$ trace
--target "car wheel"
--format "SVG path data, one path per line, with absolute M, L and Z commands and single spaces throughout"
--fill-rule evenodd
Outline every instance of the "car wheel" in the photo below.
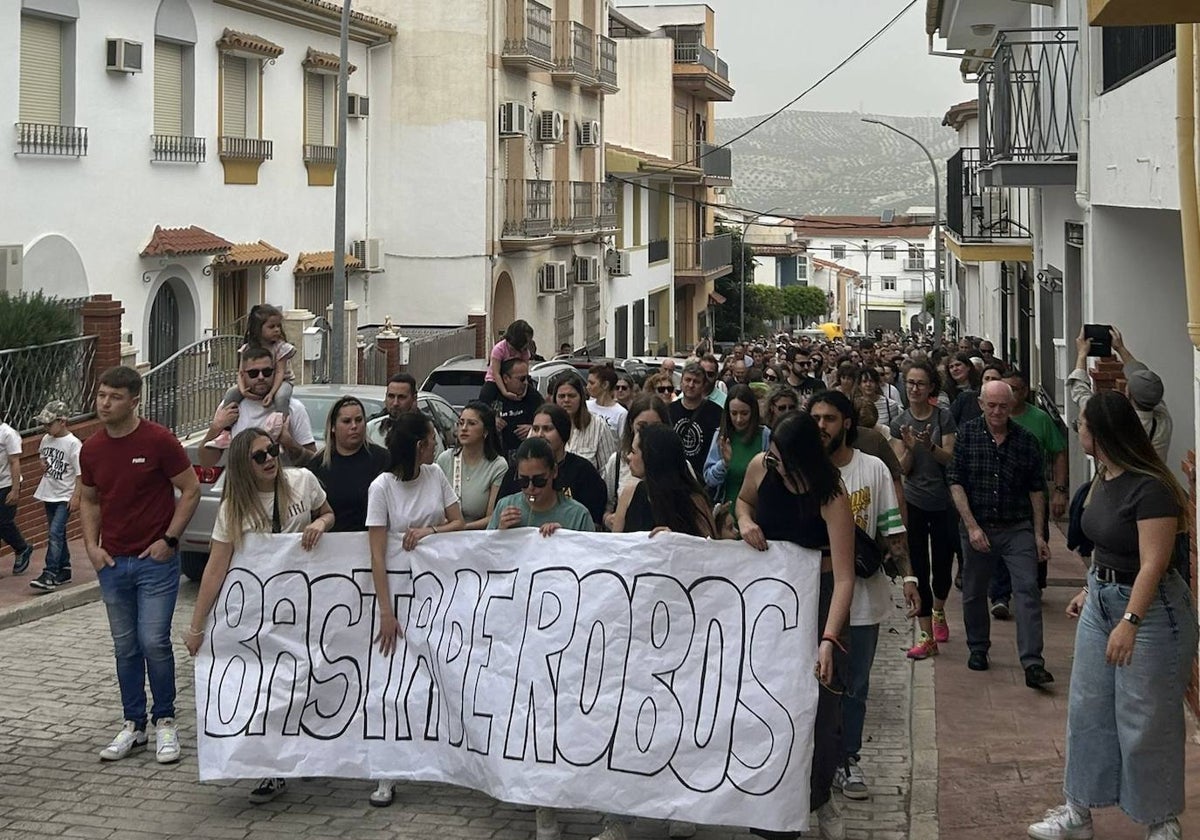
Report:
M 208 554 L 195 552 L 183 552 L 180 556 L 180 564 L 182 573 L 191 581 L 199 582 L 202 578 L 203 572 L 208 560 Z

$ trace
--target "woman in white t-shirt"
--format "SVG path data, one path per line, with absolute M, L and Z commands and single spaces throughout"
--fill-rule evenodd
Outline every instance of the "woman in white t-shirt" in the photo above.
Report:
M 334 523 L 334 515 L 319 482 L 311 472 L 303 469 L 284 469 L 279 462 L 280 448 L 262 428 L 251 428 L 236 434 L 229 447 L 222 498 L 212 535 L 210 552 L 185 640 L 188 651 L 195 656 L 206 634 L 203 629 L 226 577 L 233 554 L 247 533 L 302 533 L 301 546 L 306 550 L 313 548 Z M 260 780 L 249 797 L 251 803 L 260 804 L 276 798 L 286 787 L 286 779 L 268 777 Z
M 587 402 L 587 410 L 604 420 L 618 439 L 623 434 L 628 410 L 616 401 L 615 392 L 617 373 L 611 364 L 597 364 L 588 369 L 587 390 L 591 398 Z
M 402 414 L 392 422 L 387 438 L 393 469 L 378 476 L 369 486 L 366 523 L 369 536 L 372 569 L 380 618 L 380 630 L 375 639 L 383 656 L 391 657 L 403 632 L 394 610 L 386 563 L 389 540 L 399 539 L 405 551 L 412 551 L 424 537 L 442 532 L 463 530 L 465 525 L 459 501 L 445 473 L 433 463 L 436 447 L 434 426 L 427 416 L 418 410 Z M 394 781 L 381 779 L 369 800 L 372 805 L 382 807 L 390 805 L 394 797 Z

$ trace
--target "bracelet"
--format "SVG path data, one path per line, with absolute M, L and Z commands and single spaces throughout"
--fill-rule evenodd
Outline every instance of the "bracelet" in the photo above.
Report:
M 919 579 L 915 576 L 904 576 L 902 579 L 902 583 L 906 584 L 911 583 L 919 586 Z
M 430 526 L 432 531 L 432 533 L 436 534 L 439 533 L 437 527 L 438 526 Z
M 846 653 L 847 651 L 845 647 L 839 639 L 835 636 L 827 633 L 822 636 L 821 642 L 829 642 L 838 648 L 841 652 Z
M 203 636 L 205 635 L 203 630 L 197 630 L 193 628 L 189 627 L 186 635 L 191 636 Z

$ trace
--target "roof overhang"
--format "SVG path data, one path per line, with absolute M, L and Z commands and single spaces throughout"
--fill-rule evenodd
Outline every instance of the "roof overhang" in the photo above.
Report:
M 140 253 L 140 257 L 182 257 L 228 253 L 233 247 L 233 243 L 209 231 L 194 225 L 184 228 L 166 228 L 156 226 L 150 240 Z
M 322 0 L 213 0 L 216 4 L 238 9 L 293 25 L 334 36 L 340 35 L 341 4 Z M 384 19 L 352 11 L 350 23 L 350 39 L 357 42 L 371 44 L 385 42 L 397 35 L 396 25 Z
M 960 262 L 967 263 L 1002 262 L 1032 262 L 1034 258 L 1032 242 L 1028 240 L 1020 240 L 1013 242 L 980 242 L 960 241 L 949 231 L 945 231 L 943 237 L 946 247 Z
M 1193 0 L 1110 0 L 1088 0 L 1089 23 L 1093 26 L 1136 26 L 1195 23 L 1200 22 L 1200 6 Z

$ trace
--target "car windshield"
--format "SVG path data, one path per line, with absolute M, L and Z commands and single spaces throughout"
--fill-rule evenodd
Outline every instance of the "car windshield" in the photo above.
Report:
M 313 434 L 317 442 L 324 442 L 326 421 L 329 411 L 333 405 L 343 395 L 316 395 L 299 393 L 295 396 L 304 406 L 309 416 Z M 377 400 L 359 397 L 365 408 L 368 420 L 384 412 L 384 406 L 382 402 Z
M 426 382 L 423 389 L 442 397 L 453 406 L 460 407 L 471 401 L 478 399 L 484 380 L 484 372 L 480 370 L 442 370 L 433 372 Z

